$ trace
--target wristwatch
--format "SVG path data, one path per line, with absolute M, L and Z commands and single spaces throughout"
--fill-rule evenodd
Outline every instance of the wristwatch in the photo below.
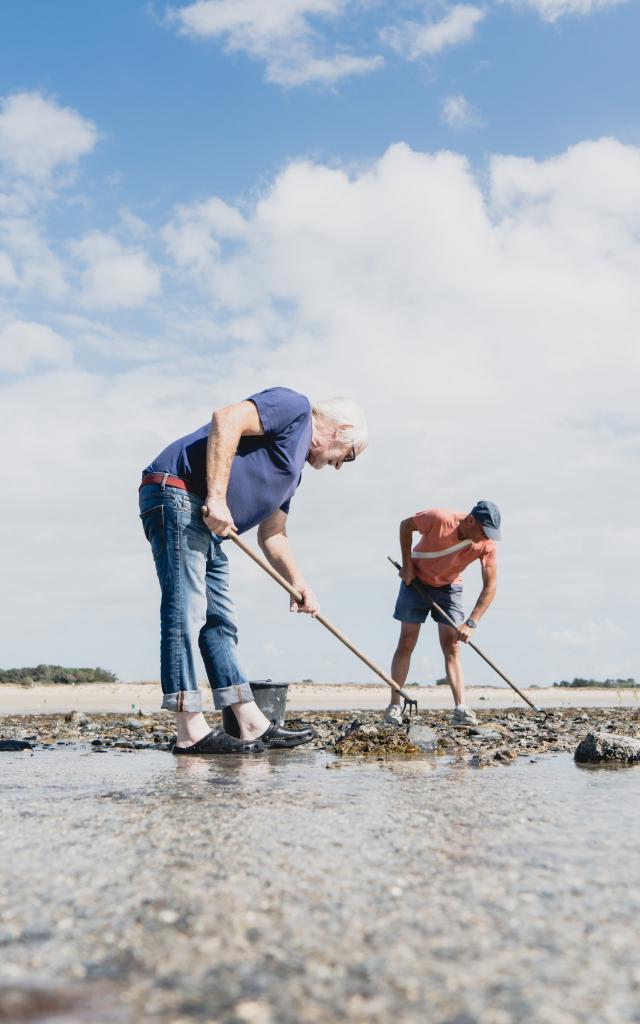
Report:
M 472 618 L 468 618 L 465 623 L 469 628 L 473 629 L 477 628 L 477 624 Z

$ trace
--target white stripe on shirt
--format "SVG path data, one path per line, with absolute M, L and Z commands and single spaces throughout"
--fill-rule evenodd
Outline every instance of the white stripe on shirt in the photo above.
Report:
M 433 552 L 419 551 L 416 550 L 412 551 L 412 558 L 417 559 L 433 559 L 452 554 L 473 544 L 472 540 L 468 539 L 460 542 L 448 548 Z

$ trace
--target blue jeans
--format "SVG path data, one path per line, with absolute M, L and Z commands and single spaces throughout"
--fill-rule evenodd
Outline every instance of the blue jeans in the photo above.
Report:
M 145 535 L 150 544 L 161 589 L 161 681 L 163 693 L 162 708 L 174 711 L 202 711 L 202 693 L 197 682 L 198 648 L 204 662 L 216 709 L 253 699 L 251 688 L 237 661 L 237 617 L 229 591 L 229 565 L 220 539 L 207 528 L 202 519 L 202 499 L 188 491 L 160 484 L 148 484 L 141 488 L 139 495 L 140 515 Z

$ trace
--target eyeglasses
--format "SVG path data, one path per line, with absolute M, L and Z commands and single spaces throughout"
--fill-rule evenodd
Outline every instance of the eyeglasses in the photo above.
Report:
M 343 458 L 342 462 L 344 463 L 351 462 L 355 461 L 356 457 L 355 445 L 352 443 L 350 452 Z

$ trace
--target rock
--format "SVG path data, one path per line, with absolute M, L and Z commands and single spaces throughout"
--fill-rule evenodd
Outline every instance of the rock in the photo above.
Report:
M 487 727 L 478 726 L 471 729 L 470 732 L 471 735 L 480 739 L 493 740 L 501 741 L 503 738 L 503 733 Z
M 408 739 L 411 744 L 420 749 L 426 752 L 433 752 L 437 750 L 437 737 L 434 731 L 427 726 L 416 724 L 410 726 L 408 732 Z
M 487 754 L 474 754 L 470 759 L 468 763 L 472 767 L 477 768 L 481 768 L 489 766 L 492 762 L 490 758 Z
M 82 725 L 88 721 L 88 716 L 85 714 L 74 710 L 63 715 L 66 722 L 72 723 L 76 725 Z
M 237 1003 L 234 1009 L 234 1021 L 238 1021 L 241 1024 L 271 1024 L 273 1018 L 269 1006 L 256 1000 L 244 999 Z
M 640 763 L 640 739 L 623 735 L 599 732 L 590 732 L 578 745 L 575 752 L 574 759 L 580 763 L 599 763 L 605 761 L 618 761 L 626 763 Z
M 32 744 L 26 741 L 22 741 L 9 739 L 10 740 L 0 740 L 0 751 L 9 751 L 7 752 L 15 751 L 32 750 L 33 748 Z
M 362 724 L 360 720 L 355 719 L 348 723 L 345 727 L 342 733 L 341 738 L 346 738 L 353 733 L 360 729 Z
M 125 723 L 125 727 L 129 729 L 139 731 L 144 729 L 144 724 L 136 719 L 128 719 Z
M 503 763 L 508 763 L 516 759 L 519 756 L 515 750 L 508 748 L 504 748 L 496 751 L 493 756 L 496 761 Z

